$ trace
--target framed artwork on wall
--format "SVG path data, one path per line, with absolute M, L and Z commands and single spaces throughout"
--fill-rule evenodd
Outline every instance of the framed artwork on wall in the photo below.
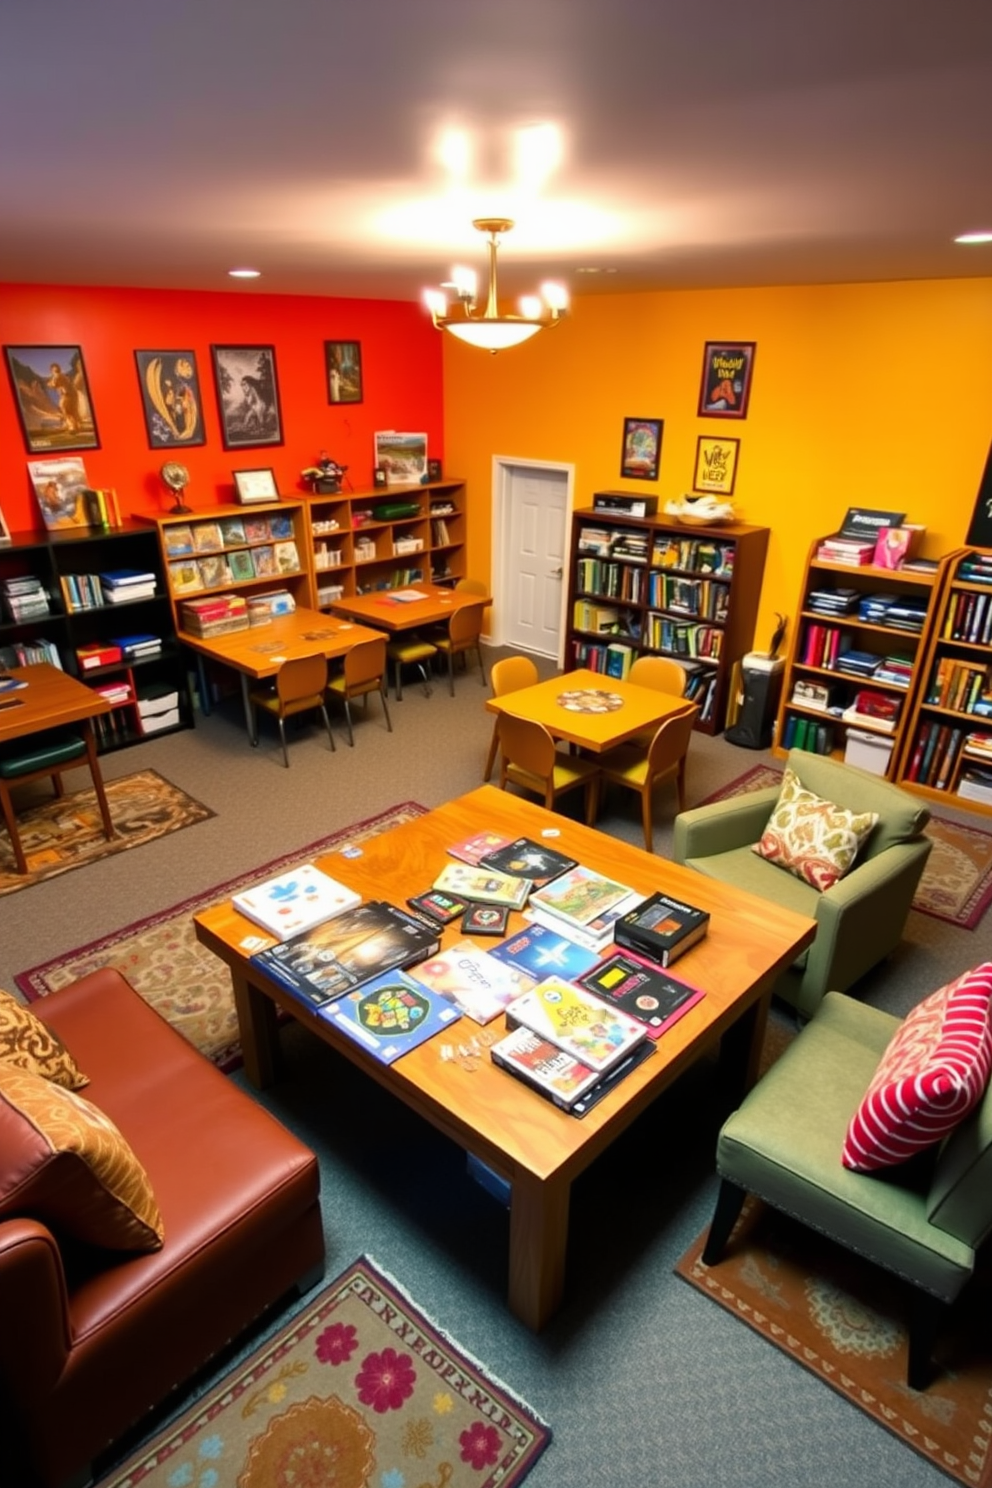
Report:
M 135 356 L 149 448 L 170 448 L 203 445 L 206 439 L 203 420 L 202 403 L 195 354 L 191 351 L 135 350 Z
M 328 391 L 328 403 L 333 404 L 355 404 L 363 401 L 361 349 L 359 341 L 324 341 L 325 363 Z
M 229 449 L 268 445 L 283 444 L 282 423 L 277 384 L 274 346 L 212 345 L 212 353 L 224 448 Z
M 261 469 L 233 471 L 233 476 L 238 499 L 241 504 L 279 500 L 274 470 L 265 468 Z
M 636 418 L 625 418 L 620 473 L 622 477 L 650 480 L 657 480 L 659 471 L 660 455 L 664 424 L 662 419 Z
M 725 438 L 700 436 L 697 441 L 697 451 L 693 487 L 693 491 L 713 493 L 729 496 L 733 494 L 735 482 L 740 440 L 736 438 Z
M 95 417 L 80 345 L 17 346 L 7 345 L 4 350 L 28 453 L 50 453 L 99 447 Z
M 744 419 L 747 415 L 756 346 L 755 342 L 706 342 L 704 350 L 704 358 L 698 410 L 698 416 Z

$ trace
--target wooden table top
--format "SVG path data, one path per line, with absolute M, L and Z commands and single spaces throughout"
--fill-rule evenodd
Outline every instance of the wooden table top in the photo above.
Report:
M 26 683 L 26 687 L 0 695 L 0 703 L 12 706 L 0 706 L 0 743 L 34 733 L 87 719 L 109 712 L 112 706 L 101 694 L 48 662 L 7 669 L 11 676 Z
M 547 828 L 555 834 L 544 839 L 564 853 L 643 894 L 662 889 L 711 912 L 709 934 L 678 960 L 675 974 L 704 989 L 707 995 L 662 1036 L 656 1054 L 633 1071 L 580 1121 L 491 1064 L 486 1047 L 506 1032 L 502 1016 L 483 1028 L 467 1017 L 386 1068 L 301 1002 L 253 969 L 242 943 L 262 932 L 234 910 L 230 898 L 194 916 L 197 938 L 227 962 L 235 976 L 263 986 L 267 996 L 327 1040 L 417 1112 L 510 1177 L 523 1173 L 544 1181 L 553 1175 L 571 1180 L 675 1078 L 769 991 L 775 979 L 814 938 L 815 921 L 665 860 L 491 786 L 484 786 L 362 844 L 359 856 L 345 857 L 339 852 L 316 860 L 322 869 L 370 899 L 383 897 L 402 907 L 408 895 L 426 891 L 449 858 L 446 847 L 485 828 L 512 838 L 525 834 L 539 840 Z M 445 1044 L 466 1045 L 475 1037 L 481 1047 L 478 1055 L 444 1060 L 440 1053 Z M 442 932 L 445 947 L 464 937 L 456 923 Z M 515 935 L 527 922 L 513 912 L 507 932 Z
M 181 642 L 204 655 L 253 677 L 261 679 L 275 674 L 284 661 L 321 652 L 330 659 L 341 656 L 360 642 L 379 638 L 379 633 L 369 628 L 333 617 L 321 611 L 298 607 L 293 613 L 274 617 L 270 623 L 213 637 L 198 637 L 182 630 L 177 636 Z
M 334 601 L 329 607 L 333 613 L 351 616 L 383 630 L 397 631 L 446 621 L 455 610 L 472 605 L 490 605 L 492 598 L 427 583 L 418 583 L 407 586 L 405 592 L 415 592 L 425 595 L 423 599 L 408 601 L 397 599 L 394 592 L 382 591 Z
M 598 753 L 612 748 L 639 734 L 655 730 L 664 719 L 685 709 L 688 702 L 682 697 L 611 678 L 588 669 L 577 669 L 504 695 L 487 699 L 486 708 L 495 713 L 505 712 L 544 724 L 555 738 L 571 742 Z M 575 695 L 589 693 L 585 700 Z

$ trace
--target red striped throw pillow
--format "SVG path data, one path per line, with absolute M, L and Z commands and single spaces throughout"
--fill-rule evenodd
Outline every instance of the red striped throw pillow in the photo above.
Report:
M 864 1097 L 849 1126 L 841 1156 L 845 1167 L 867 1173 L 895 1165 L 943 1139 L 975 1107 L 984 1093 L 992 1068 L 992 1030 L 989 1011 L 992 1000 L 992 962 L 980 965 L 925 999 L 906 1017 L 886 1049 Z

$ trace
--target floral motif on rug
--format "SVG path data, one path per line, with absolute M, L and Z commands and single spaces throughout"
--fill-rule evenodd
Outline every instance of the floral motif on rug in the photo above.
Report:
M 552 1432 L 534 1411 L 428 1320 L 399 1285 L 363 1256 L 276 1336 L 235 1369 L 205 1397 L 101 1483 L 102 1488 L 279 1488 L 283 1485 L 325 1484 L 340 1488 L 410 1488 L 417 1484 L 454 1488 L 515 1488 L 547 1446 Z

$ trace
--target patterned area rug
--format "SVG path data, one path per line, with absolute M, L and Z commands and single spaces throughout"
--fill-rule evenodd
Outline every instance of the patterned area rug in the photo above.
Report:
M 110 842 L 105 838 L 95 792 L 92 787 L 57 797 L 48 798 L 18 814 L 18 828 L 30 872 L 18 874 L 8 833 L 0 826 L 0 897 L 115 853 L 119 853 L 215 816 L 214 812 L 176 787 L 155 771 L 147 769 L 104 783 L 116 836 Z
M 335 1488 L 409 1488 L 423 1484 L 427 1488 L 515 1488 L 549 1443 L 552 1433 L 534 1412 L 428 1321 L 400 1287 L 363 1256 L 274 1339 L 262 1347 L 181 1418 L 99 1484 L 101 1488 L 271 1488 L 289 1485 Z
M 29 1002 L 42 997 L 87 973 L 108 966 L 119 970 L 139 994 L 205 1055 L 226 1071 L 240 1063 L 237 1022 L 227 966 L 196 941 L 191 918 L 196 912 L 252 884 L 312 858 L 340 850 L 425 813 L 425 808 L 409 801 L 366 821 L 318 840 L 296 852 L 255 867 L 229 881 L 68 954 L 16 975 L 16 985 Z
M 992 833 L 933 815 L 925 831 L 934 843 L 912 906 L 915 910 L 962 928 L 975 929 L 992 900 Z M 708 797 L 704 804 L 779 784 L 783 771 L 771 766 L 757 765 L 727 786 Z
M 987 1321 L 992 1303 L 992 1278 L 987 1271 L 976 1276 L 939 1343 L 936 1359 L 940 1368 L 926 1392 L 915 1392 L 906 1384 L 908 1296 L 900 1282 L 789 1218 L 750 1198 L 721 1262 L 709 1268 L 700 1261 L 705 1232 L 676 1265 L 676 1273 L 809 1370 L 947 1474 L 971 1488 L 990 1488 L 992 1477 L 992 1356 Z

